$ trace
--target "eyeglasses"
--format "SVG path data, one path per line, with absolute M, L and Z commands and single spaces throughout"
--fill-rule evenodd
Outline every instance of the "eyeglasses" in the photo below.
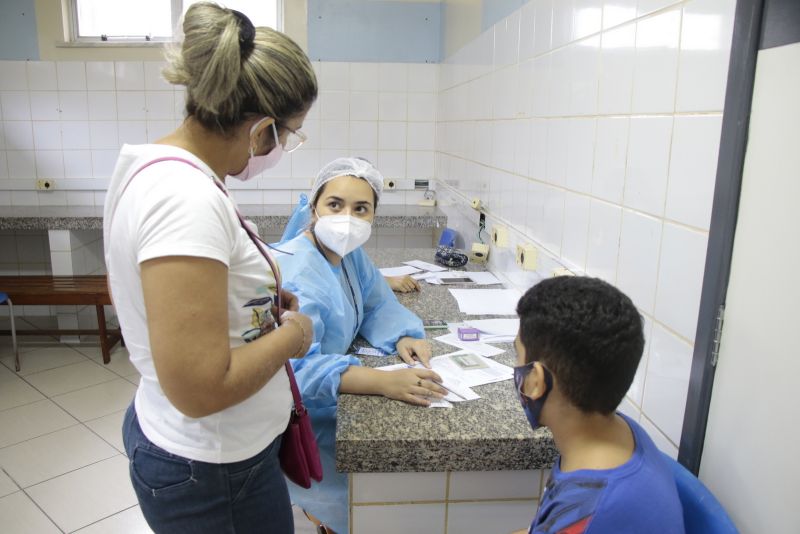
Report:
M 299 129 L 293 130 L 284 124 L 276 123 L 277 126 L 285 129 L 289 132 L 286 137 L 286 139 L 283 144 L 283 149 L 286 153 L 290 153 L 298 149 L 303 143 L 307 141 L 307 135 Z

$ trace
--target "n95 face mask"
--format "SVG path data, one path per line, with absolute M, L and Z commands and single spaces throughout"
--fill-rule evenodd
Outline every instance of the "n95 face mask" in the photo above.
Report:
M 314 227 L 314 233 L 317 239 L 326 247 L 341 257 L 343 257 L 365 243 L 371 235 L 371 223 L 349 215 L 327 215 L 319 218 Z

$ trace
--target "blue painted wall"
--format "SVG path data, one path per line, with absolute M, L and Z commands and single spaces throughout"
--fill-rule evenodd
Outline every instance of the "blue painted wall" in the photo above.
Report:
M 0 5 L 0 60 L 39 60 L 39 54 L 35 13 L 34 0 L 1 0 Z
M 485 30 L 500 21 L 524 5 L 527 0 L 482 0 L 482 16 L 481 31 Z
M 425 62 L 434 63 L 441 61 L 441 49 L 440 40 L 442 21 L 442 5 L 438 2 L 411 2 L 356 0 L 308 0 L 308 43 L 309 55 L 312 60 L 331 61 L 377 62 Z

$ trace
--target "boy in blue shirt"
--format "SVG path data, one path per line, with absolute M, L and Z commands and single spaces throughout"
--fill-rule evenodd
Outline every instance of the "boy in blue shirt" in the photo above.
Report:
M 519 366 L 515 368 L 515 384 L 525 413 L 532 427 L 547 425 L 551 430 L 560 455 L 553 468 L 535 518 L 527 532 L 533 534 L 684 533 L 682 510 L 673 476 L 665 459 L 644 430 L 636 422 L 615 411 L 630 386 L 639 363 L 644 345 L 642 319 L 630 299 L 610 284 L 594 278 L 564 276 L 544 280 L 533 287 L 519 301 L 517 311 L 520 318 L 520 330 L 515 342 Z

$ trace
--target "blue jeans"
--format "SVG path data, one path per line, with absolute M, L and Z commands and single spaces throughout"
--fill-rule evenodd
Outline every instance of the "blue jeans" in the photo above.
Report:
M 141 429 L 132 403 L 126 413 L 123 424 L 123 440 L 130 464 L 130 476 L 143 514 L 152 530 L 157 534 L 207 534 L 261 533 L 294 534 L 293 516 L 286 483 L 279 464 L 280 435 L 266 449 L 249 459 L 233 463 L 217 464 L 201 462 L 172 454 L 150 442 Z

